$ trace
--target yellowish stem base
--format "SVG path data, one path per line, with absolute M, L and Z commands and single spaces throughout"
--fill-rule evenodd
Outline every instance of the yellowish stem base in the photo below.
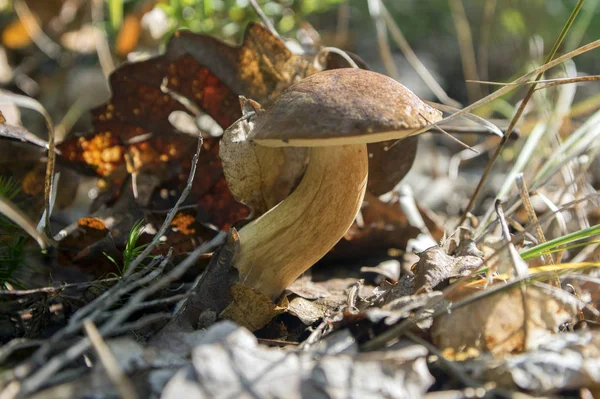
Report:
M 240 249 L 233 263 L 240 272 L 240 283 L 255 289 L 274 299 L 297 278 L 325 255 L 343 236 L 352 224 L 361 206 L 366 188 L 368 175 L 368 155 L 365 143 L 341 146 L 311 148 L 310 161 L 303 180 L 294 192 L 285 200 L 256 220 L 245 226 L 239 231 Z

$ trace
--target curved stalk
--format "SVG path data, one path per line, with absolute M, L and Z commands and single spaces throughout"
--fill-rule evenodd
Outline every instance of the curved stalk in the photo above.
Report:
M 272 298 L 276 299 L 286 287 L 327 253 L 343 236 L 352 224 L 360 208 L 366 189 L 368 174 L 368 158 L 366 144 L 355 144 L 340 146 L 311 148 L 310 161 L 304 177 L 297 189 L 286 199 L 256 220 L 245 226 L 239 231 L 240 249 L 234 261 L 235 267 L 240 271 L 240 283 L 253 288 Z

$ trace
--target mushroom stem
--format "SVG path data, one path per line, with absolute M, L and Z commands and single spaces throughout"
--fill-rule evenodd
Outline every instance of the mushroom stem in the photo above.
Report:
M 298 277 L 326 254 L 343 236 L 352 224 L 360 208 L 366 189 L 368 174 L 368 158 L 366 144 L 355 144 L 340 146 L 311 148 L 310 159 L 306 172 L 300 184 L 290 196 L 256 220 L 245 226 L 239 232 L 240 248 L 233 263 L 240 273 L 240 283 L 253 288 L 274 299 Z

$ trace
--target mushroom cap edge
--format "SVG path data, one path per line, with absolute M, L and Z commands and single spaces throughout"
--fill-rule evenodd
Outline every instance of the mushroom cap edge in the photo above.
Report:
M 312 75 L 289 87 L 267 108 L 256 116 L 255 124 L 249 138 L 261 145 L 272 146 L 321 146 L 368 143 L 404 138 L 415 134 L 428 125 L 442 119 L 442 113 L 426 104 L 410 90 L 393 79 L 375 72 L 359 69 L 346 68 L 325 71 Z

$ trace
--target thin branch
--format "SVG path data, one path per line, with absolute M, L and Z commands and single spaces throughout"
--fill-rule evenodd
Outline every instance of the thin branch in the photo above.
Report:
M 384 2 L 380 2 L 382 15 L 389 30 L 392 38 L 396 44 L 400 49 L 407 60 L 428 87 L 441 102 L 452 107 L 460 108 L 462 104 L 450 98 L 444 90 L 435 79 L 424 64 L 419 59 L 410 46 L 401 30 L 383 3 Z
M 387 73 L 391 77 L 396 80 L 399 80 L 399 75 L 394 61 L 392 55 L 388 39 L 386 24 L 382 17 L 382 4 L 380 0 L 368 0 L 368 6 L 370 15 L 373 20 L 376 29 L 379 52 Z
M 113 353 L 103 339 L 95 325 L 91 320 L 86 320 L 83 327 L 105 370 L 110 380 L 117 389 L 122 399 L 137 399 L 138 396 L 131 381 L 121 368 Z
M 476 154 L 480 153 L 475 149 L 457 138 L 453 136 L 441 127 L 436 124 L 433 124 L 434 128 L 461 146 L 470 151 Z M 431 124 L 432 122 L 425 117 L 424 115 L 420 114 L 421 117 L 427 121 L 427 123 Z
M 15 11 L 27 33 L 31 39 L 40 50 L 50 58 L 57 59 L 61 56 L 62 49 L 60 45 L 55 42 L 48 36 L 44 32 L 37 19 L 33 14 L 27 4 L 24 0 L 13 0 L 13 6 Z
M 114 282 L 120 280 L 119 278 L 108 278 L 94 281 L 77 283 L 72 283 L 49 287 L 44 287 L 26 290 L 0 290 L 0 297 L 5 296 L 24 296 L 40 294 L 56 294 L 61 292 L 67 289 L 73 288 L 78 289 L 84 288 L 105 283 Z
M 523 75 L 506 86 L 475 102 L 446 117 L 437 123 L 441 124 L 455 119 L 459 117 L 464 116 L 474 110 L 499 98 L 512 91 L 521 83 L 528 81 L 538 75 L 572 58 L 600 47 L 600 39 L 589 43 L 575 50 L 565 54 L 539 67 L 534 70 Z M 421 132 L 429 130 L 432 126 L 425 126 L 416 132 Z M 509 127 L 511 132 L 515 129 L 509 125 L 506 130 L 505 135 L 510 136 L 508 135 Z M 509 136 L 505 139 L 508 140 Z
M 223 243 L 226 236 L 226 232 L 221 232 L 210 241 L 203 244 L 197 248 L 183 261 L 161 278 L 150 285 L 141 289 L 131 296 L 123 306 L 114 312 L 110 319 L 103 323 L 99 330 L 101 336 L 108 336 L 123 328 L 125 322 L 139 307 L 148 297 L 165 288 L 170 284 L 177 280 L 204 254 Z M 84 352 L 90 348 L 90 341 L 86 338 L 81 338 L 73 344 L 65 351 L 59 353 L 46 361 L 34 356 L 34 364 L 24 371 L 28 377 L 21 384 L 21 394 L 26 395 L 36 391 L 52 376 L 68 364 L 81 356 Z M 168 257 L 146 277 L 132 282 L 124 287 L 118 287 L 122 290 L 118 295 L 114 292 L 109 296 L 111 300 L 122 300 L 124 293 L 132 291 L 131 286 L 139 288 L 148 284 L 161 273 L 170 258 Z M 92 320 L 102 314 L 99 309 L 106 310 L 105 305 L 101 307 L 92 313 L 84 312 L 90 316 L 84 318 Z M 42 366 L 36 370 L 35 365 Z M 148 265 L 144 270 L 149 269 Z M 149 320 L 145 320 L 146 325 Z M 163 317 L 164 313 L 159 315 Z M 96 307 L 99 307 L 97 302 Z
M 481 79 L 488 79 L 489 69 L 489 43 L 493 25 L 492 21 L 496 8 L 497 0 L 486 0 L 484 6 L 482 20 L 481 18 L 480 38 L 477 54 L 478 71 Z
M 252 7 L 256 13 L 270 32 L 276 37 L 283 42 L 285 42 L 284 41 L 279 34 L 275 28 L 271 21 L 264 13 L 260 7 L 256 0 L 249 0 Z
M 560 85 L 576 83 L 590 82 L 600 80 L 600 75 L 590 75 L 588 76 L 583 76 L 572 78 L 565 78 L 543 79 L 531 81 L 524 82 L 519 84 L 498 82 L 482 80 L 467 80 L 467 82 L 488 85 L 502 86 L 513 85 L 518 86 L 532 84 L 549 83 L 540 87 L 536 88 L 536 90 L 541 90 Z
M 125 278 L 136 270 L 146 259 L 160 242 L 161 238 L 166 232 L 177 213 L 190 192 L 193 184 L 199 156 L 202 148 L 203 140 L 202 136 L 199 132 L 198 137 L 196 152 L 192 160 L 191 167 L 188 178 L 187 184 L 176 203 L 169 212 L 160 228 L 151 241 L 137 258 L 132 261 L 124 275 Z
M 121 300 L 122 296 L 136 289 L 141 285 L 146 284 L 159 275 L 162 270 L 161 259 L 157 257 L 142 270 L 132 275 L 128 278 L 123 278 L 116 284 L 91 302 L 76 311 L 71 317 L 67 325 L 57 332 L 51 337 L 32 355 L 30 363 L 26 368 L 35 368 L 35 366 L 44 363 L 47 359 L 48 355 L 54 351 L 59 343 L 63 342 L 79 332 L 85 319 L 90 319 L 94 321 L 106 310 Z M 158 263 L 159 267 L 154 269 Z M 23 373 L 27 374 L 32 371 Z
M 461 0 L 449 0 L 449 4 L 457 33 L 464 76 L 466 80 L 479 80 L 478 76 L 475 53 L 473 45 L 473 40 L 467 16 Z M 481 92 L 478 86 L 467 85 L 467 91 L 470 102 L 473 102 L 481 97 Z

